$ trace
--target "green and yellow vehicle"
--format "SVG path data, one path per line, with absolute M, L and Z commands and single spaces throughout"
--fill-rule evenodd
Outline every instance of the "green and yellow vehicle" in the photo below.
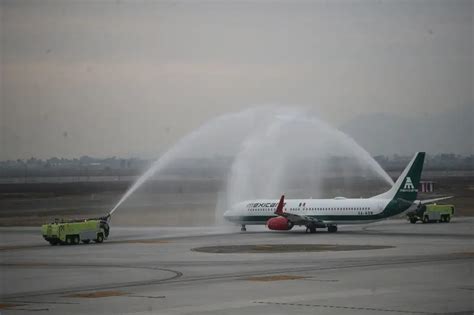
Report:
M 429 204 L 427 205 L 421 205 L 414 211 L 407 213 L 407 218 L 410 222 L 414 224 L 418 221 L 422 221 L 423 223 L 436 222 L 443 222 L 447 223 L 450 222 L 451 218 L 454 214 L 455 208 L 453 205 L 445 205 Z
M 81 242 L 88 244 L 92 241 L 97 243 L 101 243 L 108 237 L 110 229 L 108 222 L 108 217 L 104 217 L 98 218 L 80 220 L 66 221 L 61 221 L 57 219 L 53 222 L 48 224 L 42 225 L 41 230 L 44 239 L 52 245 L 62 244 L 69 245 L 79 244 Z

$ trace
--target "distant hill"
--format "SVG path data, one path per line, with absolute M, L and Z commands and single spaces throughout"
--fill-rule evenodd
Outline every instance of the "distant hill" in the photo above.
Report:
M 473 155 L 474 140 L 472 126 L 474 121 L 473 106 L 465 106 L 441 113 L 420 115 L 409 117 L 380 113 L 359 116 L 343 125 L 339 128 L 352 137 L 363 147 L 373 155 L 409 155 L 417 151 L 425 151 L 430 154 L 447 153 L 452 153 L 464 155 Z

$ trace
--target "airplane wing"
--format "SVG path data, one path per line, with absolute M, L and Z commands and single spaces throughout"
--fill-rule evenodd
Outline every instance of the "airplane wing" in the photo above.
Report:
M 284 195 L 282 195 L 280 199 L 279 203 L 274 213 L 279 216 L 285 217 L 286 218 L 295 225 L 306 225 L 309 223 L 315 223 L 319 222 L 318 220 L 313 218 L 302 215 L 294 214 L 287 212 L 283 212 L 284 202 Z
M 301 215 L 286 213 L 284 216 L 291 222 L 295 225 L 306 225 L 310 223 L 314 223 L 321 222 L 316 219 L 309 217 Z
M 453 196 L 443 196 L 445 197 L 440 197 L 431 199 L 421 200 L 415 200 L 414 203 L 420 205 L 426 204 L 430 204 L 439 201 L 449 199 L 455 197 Z

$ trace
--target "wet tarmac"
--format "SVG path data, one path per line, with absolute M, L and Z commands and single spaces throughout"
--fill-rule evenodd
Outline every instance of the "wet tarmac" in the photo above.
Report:
M 14 227 L 0 228 L 1 285 L 0 290 L 0 314 L 9 314 L 271 314 L 473 314 L 474 278 L 473 272 L 474 254 L 474 218 L 458 218 L 447 224 L 410 224 L 402 220 L 391 220 L 368 225 L 341 226 L 337 233 L 320 232 L 308 235 L 302 228 L 286 232 L 273 232 L 257 226 L 249 226 L 247 232 L 240 232 L 240 227 L 140 227 L 112 227 L 111 237 L 105 243 L 73 246 L 49 246 L 40 236 L 39 229 Z M 213 248 L 204 253 L 200 248 Z

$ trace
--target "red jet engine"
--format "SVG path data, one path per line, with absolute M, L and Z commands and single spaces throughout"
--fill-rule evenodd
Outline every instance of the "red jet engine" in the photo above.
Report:
M 287 218 L 281 216 L 277 216 L 279 217 L 270 218 L 267 222 L 266 224 L 269 229 L 272 230 L 289 230 L 293 227 L 293 223 L 288 220 Z

